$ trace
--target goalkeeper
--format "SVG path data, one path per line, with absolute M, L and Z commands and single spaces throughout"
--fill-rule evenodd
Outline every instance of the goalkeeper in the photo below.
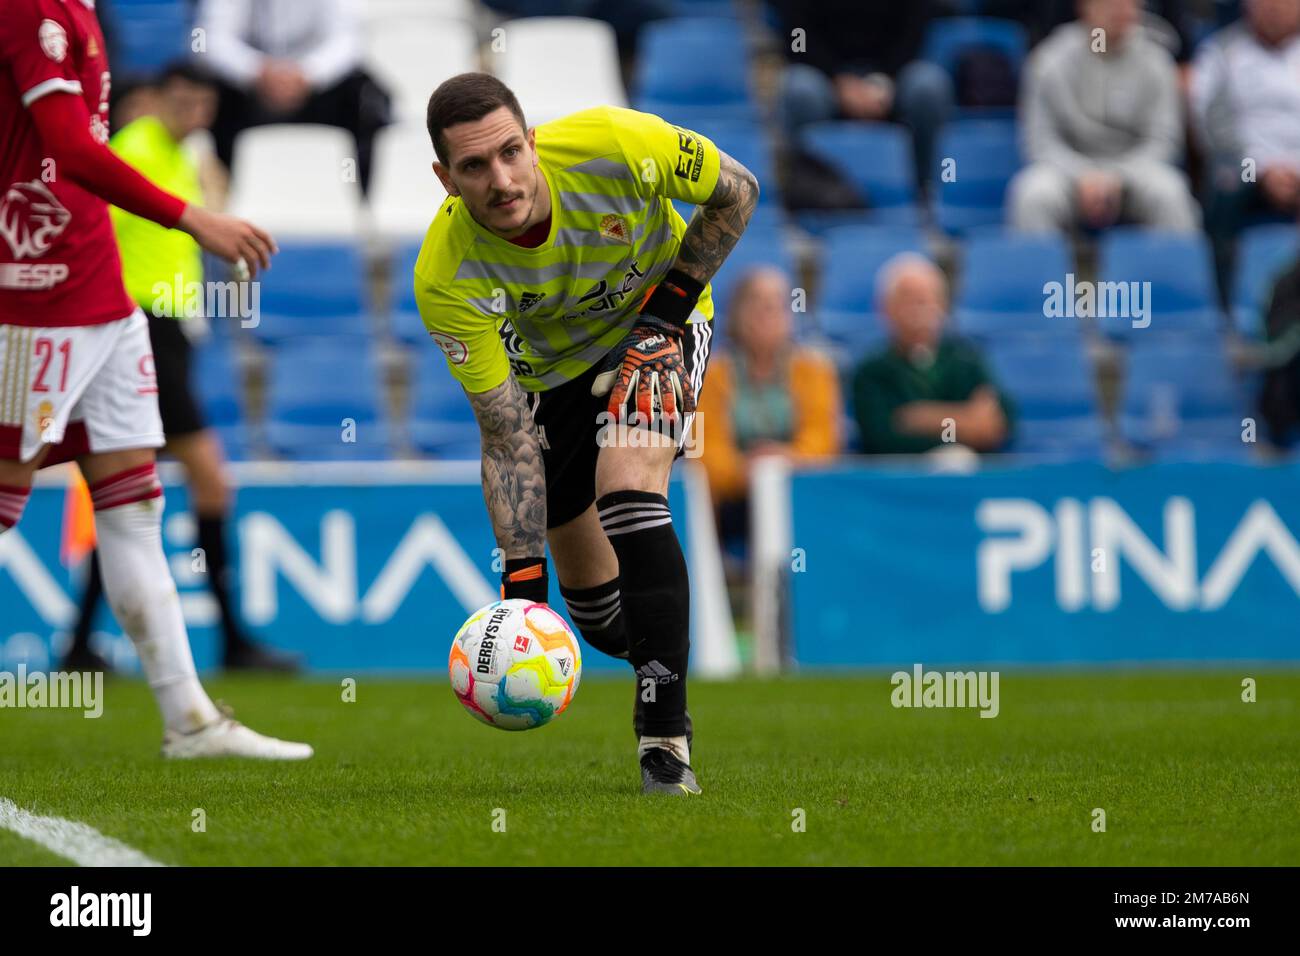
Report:
M 548 601 L 547 542 L 571 617 L 591 646 L 630 662 L 637 680 L 634 715 L 643 793 L 699 794 L 691 764 L 686 687 L 689 648 L 689 579 L 666 496 L 671 467 L 686 438 L 707 364 L 713 308 L 708 283 L 742 234 L 757 203 L 758 183 L 749 171 L 700 135 L 644 113 L 612 107 L 592 108 L 529 130 L 514 93 L 490 74 L 470 73 L 447 79 L 430 97 L 427 118 L 439 176 L 449 195 L 428 230 L 415 267 L 414 290 L 424 322 L 468 396 L 481 429 L 484 496 L 497 540 L 506 555 L 503 596 Z M 700 206 L 689 225 L 674 211 L 673 198 Z

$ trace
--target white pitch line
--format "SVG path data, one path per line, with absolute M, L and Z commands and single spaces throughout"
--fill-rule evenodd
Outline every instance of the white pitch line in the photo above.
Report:
M 103 834 L 86 824 L 58 817 L 37 815 L 23 809 L 10 800 L 0 797 L 0 828 L 7 829 L 46 848 L 53 853 L 70 860 L 79 866 L 152 867 L 164 865 L 129 846 Z

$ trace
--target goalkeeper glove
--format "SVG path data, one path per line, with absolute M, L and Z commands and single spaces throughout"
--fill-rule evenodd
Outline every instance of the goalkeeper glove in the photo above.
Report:
M 602 360 L 592 386 L 593 396 L 609 395 L 607 410 L 619 421 L 625 421 L 625 412 L 635 413 L 643 423 L 656 423 L 661 415 L 670 422 L 679 414 L 689 414 L 695 410 L 695 394 L 683 358 L 681 342 L 686 322 L 703 290 L 703 284 L 673 268 L 659 283 L 643 304 L 637 321 L 628 333 Z

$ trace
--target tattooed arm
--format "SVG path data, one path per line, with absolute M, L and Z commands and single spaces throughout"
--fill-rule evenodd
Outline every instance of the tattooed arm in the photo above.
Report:
M 702 283 L 709 282 L 744 232 L 758 201 L 759 185 L 753 174 L 729 155 L 720 152 L 720 172 L 713 193 L 692 218 L 682 238 L 678 256 L 673 266 Z
M 542 556 L 545 552 L 547 519 L 545 478 L 541 452 L 527 396 L 511 374 L 500 386 L 481 393 L 467 393 L 479 425 L 482 444 L 482 480 L 485 500 L 497 542 L 507 559 Z

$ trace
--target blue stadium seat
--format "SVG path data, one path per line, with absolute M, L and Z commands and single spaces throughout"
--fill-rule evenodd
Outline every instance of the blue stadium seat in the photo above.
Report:
M 1126 439 L 1139 448 L 1167 452 L 1184 450 L 1202 453 L 1220 450 L 1230 455 L 1241 446 L 1242 419 L 1247 415 L 1247 403 L 1239 383 L 1235 379 L 1221 342 L 1216 339 L 1173 341 L 1167 338 L 1135 341 L 1129 352 L 1120 417 L 1120 431 Z
M 748 271 L 759 266 L 774 266 L 783 270 L 793 283 L 797 280 L 794 259 L 787 245 L 783 230 L 776 227 L 762 228 L 748 228 L 711 283 L 716 318 L 723 319 L 723 323 L 715 328 L 715 333 L 725 334 L 725 317 L 730 295 L 736 283 Z
M 275 352 L 269 373 L 266 408 L 268 442 L 280 454 L 295 460 L 374 460 L 389 457 L 391 438 L 381 390 L 381 375 L 376 358 L 366 339 L 340 341 L 328 338 L 294 343 L 293 348 Z M 355 442 L 344 442 L 344 420 L 355 421 Z
M 1040 341 L 1006 342 L 988 346 L 985 356 L 995 381 L 1014 401 L 1017 417 L 1016 434 L 1009 451 L 1066 459 L 1094 459 L 1102 457 L 1105 449 L 1105 428 L 1101 417 L 1093 372 L 1081 341 Z
M 239 460 L 245 458 L 252 443 L 252 430 L 245 410 L 243 380 L 227 338 L 211 337 L 193 352 L 193 385 L 208 426 L 216 430 L 221 437 L 228 459 Z
M 261 277 L 262 310 L 279 314 L 318 315 L 322 313 L 339 314 L 357 313 L 365 310 L 363 287 L 365 268 L 360 251 L 352 244 L 320 243 L 285 243 L 273 260 L 272 267 Z
M 1028 36 L 1023 26 L 1013 21 L 990 17 L 970 16 L 938 18 L 931 21 L 922 47 L 921 58 L 941 66 L 954 76 L 962 54 L 973 47 L 987 47 L 1003 52 L 1018 73 L 1023 64 L 1028 48 Z
M 305 336 L 360 336 L 368 333 L 364 292 L 365 268 L 361 253 L 351 244 L 317 243 L 284 244 L 260 283 L 260 319 L 253 333 L 262 341 L 273 344 Z
M 916 206 L 917 193 L 910 135 L 903 127 L 887 123 L 832 121 L 808 125 L 802 135 L 804 148 L 836 169 L 858 189 L 867 205 L 875 213 L 885 210 L 904 209 L 911 215 Z
M 1054 235 L 1031 235 L 1022 233 L 982 231 L 967 239 L 955 302 L 956 323 L 962 334 L 983 340 L 1001 340 L 1008 336 L 1079 335 L 1082 327 L 1078 319 L 1048 318 L 1044 315 L 1044 285 L 1052 281 L 1064 283 L 1068 272 L 1073 272 L 1072 257 L 1064 238 Z
M 1218 308 L 1211 251 L 1207 239 L 1201 234 L 1166 233 L 1122 226 L 1105 233 L 1100 242 L 1098 274 L 1102 283 L 1139 283 L 1138 287 L 1124 286 L 1128 290 L 1150 288 L 1149 326 L 1134 329 L 1132 315 L 1100 318 L 1098 325 L 1107 334 L 1116 338 L 1131 338 L 1169 333 L 1184 335 L 1214 334 L 1221 330 L 1222 320 Z M 1097 298 L 1101 300 L 1104 288 L 1099 286 Z
M 935 154 L 935 168 L 931 170 L 932 192 L 936 200 L 935 214 L 938 225 L 948 233 L 964 233 L 973 228 L 1004 223 L 1005 193 L 1010 180 L 1022 164 L 1015 120 L 962 120 L 947 124 L 940 133 Z M 948 167 L 952 173 L 944 181 Z
M 638 108 L 670 118 L 677 107 L 686 106 L 706 107 L 717 116 L 743 120 L 757 120 L 758 112 L 748 81 L 749 57 L 744 37 L 735 20 L 727 18 L 685 17 L 650 22 L 641 29 L 638 44 L 636 98 Z
M 844 226 L 890 227 L 907 231 L 918 231 L 924 224 L 921 207 L 914 205 L 906 205 L 877 210 L 863 209 L 817 210 L 802 210 L 796 213 L 796 221 L 800 229 L 816 237 L 823 237 L 832 230 Z
M 741 15 L 736 5 L 736 0 L 674 0 L 673 4 L 675 15 L 682 17 L 692 16 L 699 17 L 720 17 L 737 18 Z
M 1294 224 L 1270 224 L 1248 228 L 1238 238 L 1235 272 L 1231 297 L 1234 325 L 1240 334 L 1253 338 L 1260 338 L 1263 334 L 1263 320 L 1270 301 L 1273 286 L 1279 275 L 1293 264 L 1300 253 L 1300 234 Z
M 390 330 L 394 337 L 403 343 L 417 347 L 430 345 L 428 331 L 424 326 L 415 301 L 413 278 L 414 266 L 420 251 L 420 241 L 402 245 L 395 254 L 389 286 L 391 301 L 389 306 Z
M 193 20 L 190 5 L 181 0 L 160 0 L 156 2 L 138 2 L 129 3 L 116 2 L 112 9 L 118 27 L 115 37 L 117 59 L 112 65 L 115 71 L 119 71 L 125 76 L 137 77 L 153 75 L 170 62 L 187 58 L 190 54 L 190 33 Z
M 903 252 L 927 253 L 924 236 L 918 229 L 889 229 L 871 226 L 844 226 L 828 230 L 824 237 L 824 249 L 821 257 L 822 269 L 817 298 L 818 309 L 848 310 L 876 312 L 876 279 L 880 267 L 893 256 Z
M 440 458 L 461 459 L 478 459 L 480 455 L 480 436 L 475 416 L 461 385 L 452 377 L 442 353 L 430 348 L 413 356 L 408 434 L 411 444 L 420 450 Z

